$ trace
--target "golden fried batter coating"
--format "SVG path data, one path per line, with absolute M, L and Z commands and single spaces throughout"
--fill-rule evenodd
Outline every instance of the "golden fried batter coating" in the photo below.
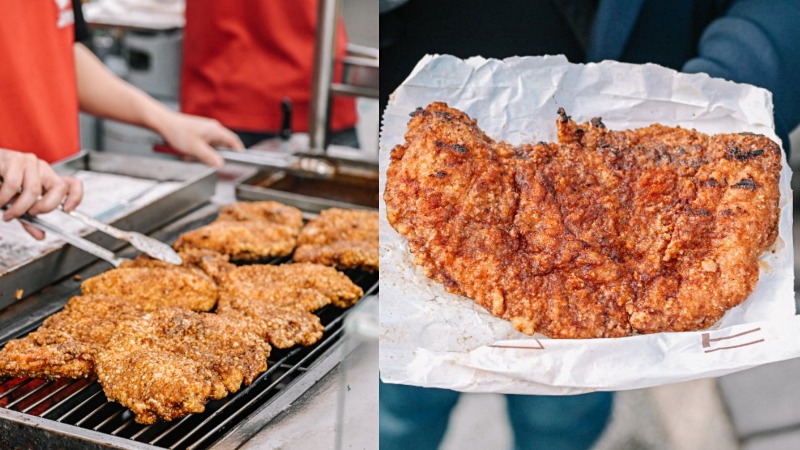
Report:
M 256 322 L 261 334 L 276 348 L 287 348 L 297 344 L 308 346 L 320 339 L 324 329 L 318 317 L 310 313 L 329 304 L 347 308 L 355 303 L 363 294 L 362 290 L 343 274 L 328 266 L 306 263 L 279 265 L 253 265 L 240 267 L 230 272 L 221 284 L 220 299 L 217 312 L 224 315 L 245 315 Z
M 175 248 L 181 250 L 193 247 L 208 249 L 227 255 L 233 260 L 246 261 L 254 261 L 276 256 L 287 256 L 293 251 L 299 230 L 293 227 L 260 221 L 216 221 L 208 225 L 183 233 L 175 243 Z
M 388 220 L 407 240 L 416 261 L 430 278 L 442 283 L 451 292 L 469 297 L 497 316 L 511 321 L 520 331 L 564 338 L 610 337 L 649 332 L 694 330 L 708 327 L 751 293 L 758 278 L 758 258 L 777 238 L 781 149 L 766 137 L 747 133 L 709 136 L 696 131 L 655 125 L 630 131 L 610 131 L 598 120 L 576 125 L 562 111 L 558 123 L 560 145 L 543 143 L 516 147 L 490 139 L 466 114 L 438 102 L 413 112 L 404 144 L 393 148 L 385 193 Z
M 84 295 L 102 294 L 141 304 L 146 310 L 152 310 L 158 307 L 178 307 L 198 311 L 207 311 L 212 309 L 216 304 L 218 294 L 217 285 L 207 276 L 186 270 L 177 270 L 172 267 L 131 267 L 114 269 L 88 279 L 82 283 L 82 291 Z
M 65 377 L 70 378 L 87 377 L 93 373 L 95 357 L 111 338 L 116 327 L 121 323 L 138 318 L 146 312 L 141 305 L 101 295 L 86 295 L 72 298 L 62 311 L 49 317 L 40 328 L 23 338 L 9 341 L 0 352 L 0 376 L 51 378 Z
M 285 256 L 291 254 L 297 242 L 297 236 L 302 225 L 302 214 L 299 209 L 270 201 L 265 202 L 241 202 L 223 207 L 219 217 L 210 224 L 182 234 L 173 246 L 177 249 L 196 248 L 209 249 L 229 256 L 232 260 L 251 261 L 277 256 Z
M 236 266 L 230 263 L 228 256 L 214 251 L 200 248 L 184 248 L 179 253 L 182 260 L 182 265 L 178 266 L 156 259 L 152 258 L 145 254 L 141 254 L 132 260 L 127 260 L 120 264 L 120 268 L 154 267 L 178 270 L 190 270 L 211 277 L 215 283 L 219 283 L 226 274 Z
M 208 399 L 218 399 L 237 391 L 243 383 L 248 386 L 258 375 L 266 370 L 270 347 L 254 330 L 249 322 L 234 317 L 188 311 L 177 308 L 164 308 L 148 314 L 137 320 L 124 323 L 118 329 L 116 335 L 96 358 L 96 370 L 98 378 L 109 400 L 116 400 L 133 412 L 138 423 L 149 424 L 159 419 L 172 420 L 191 413 L 203 412 Z
M 239 202 L 223 206 L 220 211 L 217 221 L 263 221 L 280 225 L 285 225 L 297 229 L 301 228 L 303 224 L 302 212 L 297 208 L 273 201 L 262 201 L 258 202 Z
M 220 286 L 220 294 L 221 304 L 234 299 L 239 299 L 265 302 L 277 306 L 287 306 L 312 311 L 329 304 L 344 308 L 351 306 L 363 295 L 363 291 L 345 275 L 331 267 L 318 264 L 304 263 L 277 265 L 252 265 L 239 267 L 229 273 Z
M 218 316 L 231 317 L 248 321 L 259 336 L 276 348 L 283 349 L 292 347 L 295 345 L 310 346 L 323 337 L 324 328 L 318 316 L 302 309 L 287 307 L 281 307 L 262 302 L 228 302 L 220 305 L 217 311 Z
M 293 259 L 298 262 L 312 262 L 336 267 L 342 269 L 359 268 L 366 271 L 373 272 L 379 269 L 378 215 L 377 211 L 355 210 L 348 210 L 333 208 L 321 212 L 319 216 L 311 221 L 302 229 L 298 238 L 298 246 L 294 254 Z

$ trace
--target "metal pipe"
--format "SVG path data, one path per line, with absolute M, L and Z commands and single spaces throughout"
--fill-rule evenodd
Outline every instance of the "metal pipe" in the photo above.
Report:
M 317 24 L 315 38 L 315 55 L 309 113 L 309 135 L 310 153 L 324 154 L 326 150 L 329 118 L 330 88 L 333 79 L 333 75 L 338 19 L 341 14 L 341 0 L 319 0 L 318 7 Z

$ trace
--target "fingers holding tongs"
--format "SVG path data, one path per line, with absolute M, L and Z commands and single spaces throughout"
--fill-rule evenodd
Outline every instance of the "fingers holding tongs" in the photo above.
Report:
M 61 239 L 73 246 L 108 262 L 116 268 L 126 259 L 117 257 L 113 252 L 71 232 L 65 231 L 47 222 L 29 214 L 25 214 L 21 217 L 17 219 L 21 222 L 36 227 Z
M 58 226 L 52 221 L 43 220 L 30 212 L 37 208 L 34 204 L 38 201 L 50 203 L 42 208 L 49 212 L 47 217 L 56 217 L 60 214 L 70 215 L 100 231 L 130 243 L 134 248 L 155 258 L 173 264 L 182 264 L 181 258 L 170 246 L 140 233 L 123 231 L 101 222 L 74 209 L 82 194 L 82 187 L 80 181 L 74 180 L 75 186 L 49 189 L 42 195 L 35 195 L 30 199 L 30 189 L 26 191 L 15 182 L 8 182 L 0 175 L 0 188 L 3 192 L 0 203 L 0 210 L 7 211 L 4 215 L 5 219 L 17 218 L 35 238 L 42 239 L 42 235 L 31 228 L 45 231 L 59 237 L 66 242 L 106 261 L 117 267 L 123 260 L 107 249 L 100 246 Z M 62 181 L 70 177 L 59 177 L 53 172 L 53 176 L 69 185 L 73 179 Z M 63 210 L 57 209 L 59 200 L 63 201 L 66 196 L 66 207 L 62 206 Z M 39 177 L 38 182 L 42 183 L 43 188 L 48 187 L 50 182 Z M 72 194 L 64 193 L 68 191 Z
M 68 213 L 59 210 L 55 210 L 48 215 L 52 216 L 61 214 L 71 216 L 100 231 L 111 236 L 129 243 L 138 250 L 156 259 L 176 265 L 180 265 L 183 259 L 167 244 L 137 232 L 124 231 L 104 223 L 76 210 Z M 116 267 L 125 259 L 118 257 L 111 251 L 81 237 L 73 232 L 67 231 L 55 225 L 50 221 L 46 221 L 30 214 L 26 214 L 19 218 L 21 222 L 38 228 L 60 238 L 71 245 L 104 260 Z

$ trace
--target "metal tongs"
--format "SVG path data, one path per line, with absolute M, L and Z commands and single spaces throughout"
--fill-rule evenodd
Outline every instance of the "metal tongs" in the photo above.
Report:
M 330 179 L 334 177 L 338 170 L 336 162 L 331 159 L 321 155 L 301 154 L 281 154 L 251 153 L 219 147 L 215 149 L 225 161 L 241 163 L 258 167 L 282 170 L 304 178 L 313 178 Z
M 138 250 L 156 259 L 176 265 L 182 264 L 182 258 L 168 245 L 155 239 L 134 231 L 124 231 L 96 220 L 89 216 L 77 211 L 73 211 L 67 214 L 106 234 L 118 239 L 126 241 Z M 117 267 L 126 259 L 115 256 L 113 252 L 81 237 L 61 229 L 36 217 L 26 214 L 18 220 L 30 224 L 56 236 L 73 246 L 102 259 Z

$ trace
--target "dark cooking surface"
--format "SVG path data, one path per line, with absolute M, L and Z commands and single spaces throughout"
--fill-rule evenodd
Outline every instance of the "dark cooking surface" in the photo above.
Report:
M 377 209 L 379 203 L 378 180 L 338 174 L 329 180 L 304 178 L 283 172 L 278 172 L 259 180 L 255 185 L 260 187 L 297 194 L 313 197 L 319 197 Z

